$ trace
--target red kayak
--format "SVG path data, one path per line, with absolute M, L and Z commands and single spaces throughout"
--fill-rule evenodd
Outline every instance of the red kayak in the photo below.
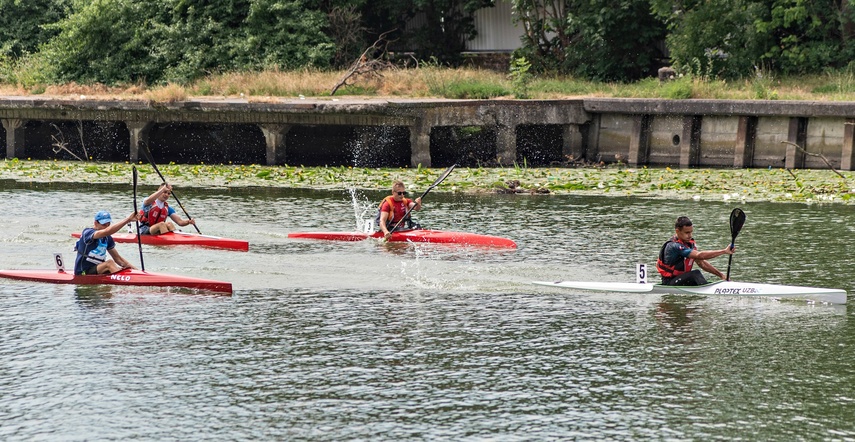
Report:
M 60 284 L 97 285 L 151 286 L 156 287 L 181 287 L 195 289 L 201 289 L 231 294 L 233 284 L 226 282 L 174 275 L 155 273 L 132 269 L 125 269 L 113 274 L 97 275 L 80 275 L 54 270 L 0 270 L 0 278 Z
M 158 235 L 140 235 L 141 243 L 143 244 L 161 246 L 184 245 L 189 245 L 228 249 L 242 251 L 248 251 L 249 245 L 247 241 L 233 239 L 214 236 L 180 232 L 169 232 Z M 117 242 L 122 243 L 137 243 L 137 235 L 133 233 L 117 233 L 112 235 L 113 239 Z M 79 238 L 81 233 L 72 233 L 72 237 Z
M 391 242 L 416 242 L 469 245 L 482 246 L 516 248 L 517 246 L 515 242 L 507 238 L 463 232 L 456 232 L 420 229 L 397 231 L 392 233 Z M 384 233 L 377 231 L 372 234 L 357 232 L 293 232 L 288 234 L 288 238 L 312 239 L 345 241 L 361 241 L 369 238 L 382 238 Z

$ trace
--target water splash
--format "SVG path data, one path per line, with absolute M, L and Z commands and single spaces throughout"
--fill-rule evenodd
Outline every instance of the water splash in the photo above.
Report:
M 354 187 L 348 187 L 347 189 L 351 197 L 351 201 L 354 213 L 356 231 L 363 232 L 374 231 L 374 205 Z

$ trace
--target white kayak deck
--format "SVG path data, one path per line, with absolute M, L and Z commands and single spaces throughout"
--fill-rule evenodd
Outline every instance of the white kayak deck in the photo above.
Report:
M 559 281 L 555 282 L 534 281 L 533 284 L 563 288 L 597 291 L 632 293 L 715 295 L 750 297 L 754 296 L 793 299 L 839 304 L 845 304 L 847 299 L 847 292 L 841 289 L 809 287 L 727 281 L 721 281 L 699 286 L 670 286 L 658 284 L 603 282 Z

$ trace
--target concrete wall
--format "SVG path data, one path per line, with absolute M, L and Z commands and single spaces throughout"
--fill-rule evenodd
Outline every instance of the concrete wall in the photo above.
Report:
M 287 164 L 292 161 L 323 165 L 444 167 L 454 162 L 478 165 L 508 165 L 524 160 L 531 166 L 620 162 L 636 167 L 755 167 L 828 168 L 821 155 L 836 168 L 853 171 L 855 163 L 855 102 L 828 103 L 761 101 L 611 99 L 589 98 L 581 100 L 298 100 L 284 99 L 261 103 L 238 100 L 198 100 L 165 104 L 136 101 L 111 101 L 0 97 L 0 119 L 4 144 L 0 157 L 71 158 L 53 153 L 53 136 L 63 133 L 71 149 L 86 146 L 88 152 L 96 152 L 94 159 L 109 161 L 137 161 L 142 146 L 178 162 Z
M 701 164 L 705 165 L 721 167 L 733 167 L 739 118 L 731 116 L 705 116 L 702 121 L 701 138 Z
M 675 167 L 679 165 L 681 136 L 682 130 L 682 117 L 675 115 L 664 115 L 653 118 L 651 126 L 650 147 L 648 158 L 648 164 L 653 165 L 670 166 Z

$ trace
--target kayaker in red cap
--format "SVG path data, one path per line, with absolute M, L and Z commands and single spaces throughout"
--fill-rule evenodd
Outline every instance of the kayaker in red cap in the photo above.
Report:
M 422 206 L 420 197 L 413 200 L 406 197 L 407 193 L 403 181 L 397 180 L 393 182 L 391 195 L 384 198 L 379 207 L 378 215 L 376 221 L 386 240 L 391 239 L 391 231 L 397 226 L 397 230 L 419 228 L 417 224 L 413 223 L 408 212 L 415 210 L 420 210 Z M 401 223 L 400 220 L 406 215 L 407 219 Z
M 168 205 L 167 201 L 172 193 L 172 186 L 164 181 L 156 191 L 144 200 L 140 212 L 140 234 L 148 234 L 157 235 L 173 231 L 177 228 L 170 220 L 182 227 L 192 224 L 196 224 L 194 219 L 185 220 L 180 217 L 173 208 Z
M 80 238 L 75 245 L 76 256 L 74 274 L 79 275 L 110 274 L 125 268 L 137 269 L 133 265 L 121 256 L 115 249 L 115 242 L 111 235 L 116 233 L 127 224 L 138 219 L 138 213 L 132 214 L 119 223 L 113 224 L 110 213 L 106 211 L 100 211 L 95 214 L 93 227 L 89 227 L 83 230 Z M 107 252 L 114 259 L 107 259 Z

